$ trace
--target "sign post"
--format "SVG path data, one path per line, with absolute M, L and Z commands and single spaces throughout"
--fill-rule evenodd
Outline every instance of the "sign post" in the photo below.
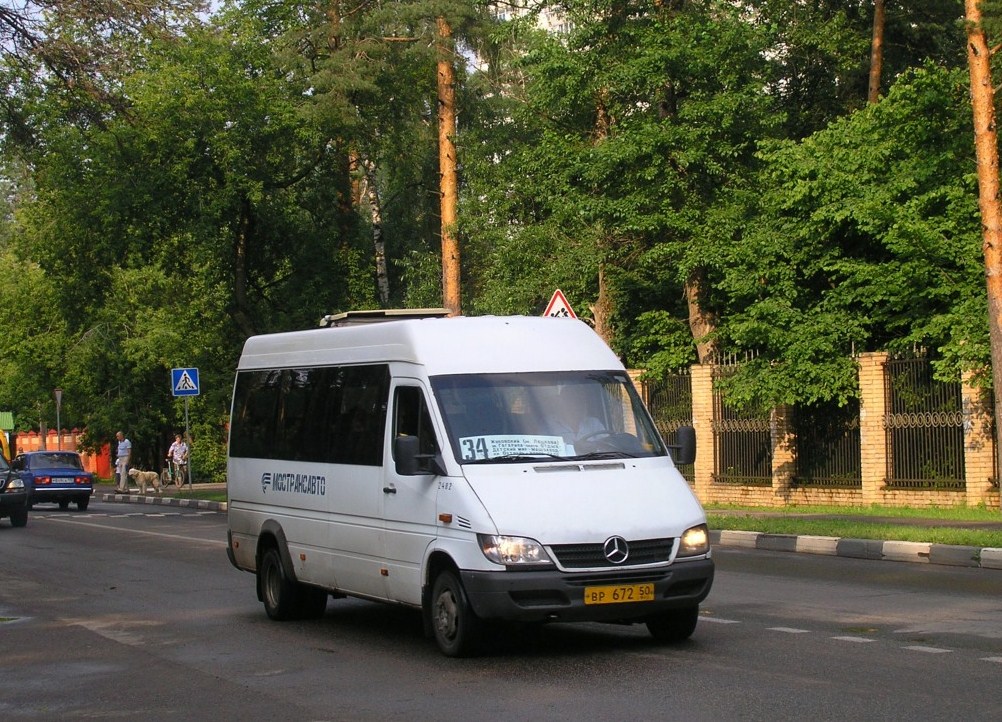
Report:
M 57 450 L 61 450 L 61 424 L 60 415 L 61 411 L 62 389 L 57 386 L 54 391 L 56 405 L 57 421 Z
M 185 440 L 189 448 L 188 471 L 188 480 L 189 491 L 192 491 L 191 439 L 189 425 L 189 397 L 199 395 L 200 391 L 198 368 L 174 368 L 172 372 L 172 394 L 176 397 L 184 397 L 185 409 Z

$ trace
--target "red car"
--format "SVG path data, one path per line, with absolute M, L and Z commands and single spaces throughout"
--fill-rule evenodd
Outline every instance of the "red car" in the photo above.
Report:
M 85 470 L 79 453 L 70 451 L 37 451 L 18 454 L 11 464 L 13 471 L 24 483 L 29 490 L 28 507 L 41 503 L 57 503 L 61 509 L 66 509 L 71 502 L 75 502 L 80 512 L 87 509 L 93 488 L 93 474 Z

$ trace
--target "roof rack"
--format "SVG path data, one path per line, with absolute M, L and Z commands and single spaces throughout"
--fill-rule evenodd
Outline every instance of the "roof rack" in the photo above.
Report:
M 450 315 L 449 309 L 443 308 L 422 308 L 420 309 L 381 309 L 350 311 L 342 313 L 325 315 L 320 322 L 320 327 L 327 328 L 374 323 L 399 320 L 433 318 L 441 318 Z

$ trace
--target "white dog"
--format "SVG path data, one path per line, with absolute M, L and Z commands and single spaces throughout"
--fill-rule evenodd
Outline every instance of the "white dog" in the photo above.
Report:
M 143 471 L 135 468 L 131 468 L 128 473 L 129 477 L 139 486 L 141 494 L 146 494 L 147 485 L 151 485 L 159 495 L 160 492 L 160 477 L 157 472 L 149 471 Z

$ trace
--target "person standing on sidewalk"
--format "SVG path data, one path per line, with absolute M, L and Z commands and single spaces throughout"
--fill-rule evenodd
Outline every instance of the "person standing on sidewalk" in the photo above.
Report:
M 128 494 L 129 490 L 129 478 L 128 473 L 132 447 L 131 442 L 127 439 L 122 431 L 116 432 L 116 438 L 118 442 L 116 454 L 116 493 Z

